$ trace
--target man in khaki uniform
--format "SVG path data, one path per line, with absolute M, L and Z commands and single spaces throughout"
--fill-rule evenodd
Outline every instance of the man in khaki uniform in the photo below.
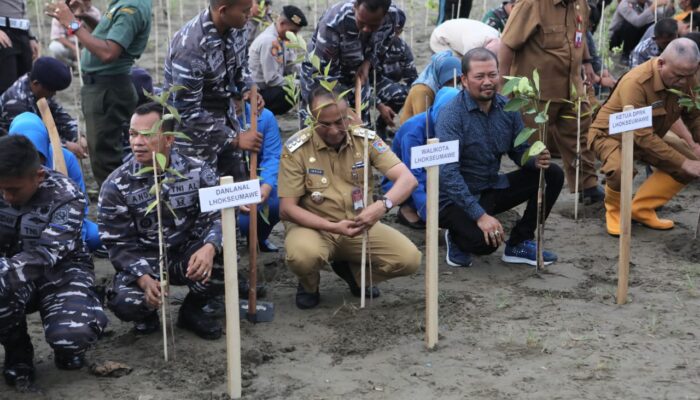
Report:
M 631 105 L 635 108 L 652 106 L 653 127 L 636 130 L 634 140 L 635 157 L 656 167 L 656 171 L 640 186 L 633 200 L 632 209 L 632 218 L 650 228 L 664 230 L 673 228 L 673 221 L 658 218 L 655 209 L 666 203 L 687 184 L 700 175 L 700 162 L 687 150 L 689 146 L 681 140 L 665 141 L 664 138 L 670 128 L 680 117 L 689 128 L 696 143 L 700 138 L 700 111 L 694 109 L 689 111 L 678 104 L 679 97 L 667 90 L 673 88 L 689 94 L 694 82 L 694 77 L 700 61 L 700 52 L 693 41 L 681 38 L 671 42 L 661 55 L 636 67 L 622 77 L 614 91 L 598 113 L 588 133 L 588 144 L 602 162 L 601 171 L 607 176 L 605 202 L 607 232 L 612 235 L 619 235 L 620 231 L 621 135 L 610 136 L 608 132 L 610 114 L 622 112 L 624 105 Z
M 514 7 L 502 35 L 499 56 L 501 76 L 524 76 L 530 78 L 536 68 L 540 76 L 541 110 L 550 100 L 548 136 L 553 138 L 561 156 L 569 190 L 574 193 L 577 138 L 577 120 L 562 117 L 576 115 L 573 105 L 564 101 L 572 99 L 572 85 L 578 94 L 585 97 L 582 75 L 585 71 L 589 83 L 595 80 L 585 36 L 589 19 L 589 10 L 586 0 L 520 0 Z M 603 191 L 598 185 L 593 154 L 586 150 L 585 134 L 591 122 L 590 115 L 581 119 L 581 170 L 580 183 L 585 204 L 603 200 Z M 536 127 L 532 115 L 522 115 L 527 126 Z M 591 107 L 585 101 L 582 105 L 582 115 L 586 115 Z
M 280 215 L 285 224 L 286 231 L 285 244 L 287 266 L 300 278 L 295 302 L 300 309 L 314 308 L 319 302 L 320 270 L 330 262 L 337 274 L 347 282 L 353 295 L 360 296 L 359 278 L 363 231 L 369 230 L 368 244 L 370 272 L 373 283 L 414 273 L 421 264 L 421 253 L 407 237 L 379 221 L 393 206 L 403 203 L 417 186 L 417 182 L 408 168 L 374 132 L 361 128 L 351 128 L 347 101 L 319 86 L 311 92 L 309 102 L 315 121 L 313 127 L 298 132 L 285 142 L 279 170 Z M 393 181 L 394 185 L 381 200 L 364 202 L 367 206 L 363 208 L 362 195 L 364 174 L 363 143 L 366 134 L 370 142 L 369 151 L 370 164 Z M 371 288 L 366 293 L 375 297 L 380 294 L 376 288 Z M 374 185 L 371 172 L 369 186 L 373 189 Z

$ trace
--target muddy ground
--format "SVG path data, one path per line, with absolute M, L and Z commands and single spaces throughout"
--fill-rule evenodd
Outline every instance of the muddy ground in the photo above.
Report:
M 259 260 L 269 287 L 267 300 L 276 305 L 275 321 L 263 324 L 241 323 L 244 398 L 262 399 L 700 399 L 700 263 L 700 241 L 692 239 L 698 215 L 699 184 L 690 185 L 661 211 L 661 215 L 676 220 L 676 228 L 666 233 L 633 227 L 630 304 L 615 306 L 618 241 L 605 233 L 601 206 L 583 207 L 579 221 L 573 221 L 573 195 L 563 193 L 545 228 L 547 248 L 556 252 L 560 260 L 538 276 L 530 267 L 507 265 L 500 261 L 501 250 L 490 256 L 476 258 L 472 268 L 449 268 L 444 262 L 444 245 L 440 249 L 440 341 L 434 352 L 424 349 L 424 273 L 381 284 L 382 295 L 362 311 L 341 280 L 330 273 L 322 273 L 322 302 L 316 310 L 300 311 L 294 305 L 296 280 L 284 267 L 281 255 L 263 254 Z M 30 315 L 30 329 L 36 348 L 37 385 L 43 393 L 19 395 L 0 383 L 0 399 L 109 399 L 114 400 L 225 399 L 226 341 L 205 341 L 177 328 L 174 361 L 163 363 L 161 336 L 137 337 L 130 332 L 131 325 L 119 322 L 111 313 L 107 334 L 87 356 L 91 362 L 117 361 L 129 365 L 134 371 L 119 378 L 96 378 L 85 369 L 75 372 L 58 371 L 53 364 L 52 353 L 44 341 L 37 314 Z M 423 22 L 425 14 L 416 1 L 406 30 L 409 41 L 412 21 L 418 66 L 425 66 L 429 52 Z M 386 221 L 404 232 L 424 251 L 424 233 L 401 227 L 390 214 Z M 104 282 L 114 272 L 106 260 L 96 260 L 97 277 Z M 281 121 L 285 137 L 292 133 L 295 123 L 289 116 Z M 151 68 L 154 63 L 151 51 L 138 64 Z M 509 212 L 501 218 L 510 227 L 518 215 Z M 283 244 L 280 225 L 271 240 L 279 245 Z M 71 92 L 59 95 L 64 104 L 73 103 Z M 481 17 L 481 2 L 475 1 L 473 16 Z M 194 15 L 195 4 L 186 4 L 187 15 Z M 163 38 L 167 29 L 164 21 L 158 26 Z M 313 5 L 302 3 L 313 17 Z M 174 290 L 175 297 L 184 295 L 183 289 Z M 247 266 L 245 255 L 239 265 Z

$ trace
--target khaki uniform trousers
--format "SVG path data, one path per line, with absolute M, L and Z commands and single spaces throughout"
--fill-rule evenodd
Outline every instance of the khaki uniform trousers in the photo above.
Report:
M 607 177 L 606 184 L 613 190 L 619 192 L 621 188 L 621 141 L 608 137 L 598 135 L 592 144 L 592 149 L 598 156 L 602 162 L 601 171 Z M 634 158 L 645 162 L 671 175 L 676 181 L 686 184 L 690 183 L 695 177 L 684 172 L 680 167 L 676 167 L 667 160 L 651 156 L 643 152 L 639 147 L 635 146 L 635 150 Z M 670 130 L 663 138 L 665 142 L 689 159 L 697 160 L 697 156 L 692 151 L 685 141 Z
M 360 277 L 360 267 L 362 252 L 362 234 L 353 238 L 345 236 L 307 228 L 287 222 L 285 239 L 286 263 L 290 270 L 296 275 L 306 291 L 312 293 L 318 289 L 321 269 L 328 269 L 329 262 L 336 261 L 343 261 L 348 262 L 359 287 Z M 368 249 L 369 253 L 368 266 L 371 259 L 371 266 L 372 282 L 376 283 L 400 276 L 412 275 L 420 267 L 422 255 L 415 245 L 405 236 L 398 231 L 378 221 L 369 231 Z M 369 269 L 366 283 L 369 284 Z
M 553 138 L 555 143 L 548 142 L 548 147 L 556 147 L 561 157 L 568 187 L 571 193 L 575 191 L 576 166 L 577 130 L 576 112 L 573 105 L 566 103 L 556 103 L 552 102 L 548 110 L 549 123 L 547 128 L 548 132 L 548 138 Z M 587 132 L 591 123 L 590 115 L 581 119 L 581 134 L 580 139 L 581 149 L 580 175 L 579 179 L 580 191 L 594 187 L 599 183 L 595 168 L 595 156 L 587 147 Z M 534 116 L 524 114 L 523 118 L 526 126 L 537 129 L 537 124 L 534 123 Z M 590 111 L 589 103 L 582 103 L 581 111 L 582 115 Z M 541 101 L 539 107 L 543 109 L 547 101 Z M 538 135 L 533 135 L 531 141 L 535 141 Z M 563 117 L 563 116 L 574 117 L 573 119 Z

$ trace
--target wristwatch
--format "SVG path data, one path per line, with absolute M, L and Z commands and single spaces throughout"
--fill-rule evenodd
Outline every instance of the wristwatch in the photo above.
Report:
M 74 20 L 70 22 L 68 26 L 67 33 L 70 35 L 74 34 L 81 26 L 81 24 L 79 21 L 75 20 Z
M 386 212 L 388 212 L 392 209 L 394 205 L 392 201 L 392 200 L 385 196 L 382 196 L 381 198 L 383 203 L 386 210 Z

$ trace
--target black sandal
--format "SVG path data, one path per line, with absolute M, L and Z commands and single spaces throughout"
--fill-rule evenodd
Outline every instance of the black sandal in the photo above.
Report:
M 420 230 L 426 229 L 425 228 L 425 223 L 421 220 L 415 222 L 411 222 L 407 220 L 405 216 L 402 213 L 400 209 L 397 212 L 397 217 L 398 223 L 413 229 Z

